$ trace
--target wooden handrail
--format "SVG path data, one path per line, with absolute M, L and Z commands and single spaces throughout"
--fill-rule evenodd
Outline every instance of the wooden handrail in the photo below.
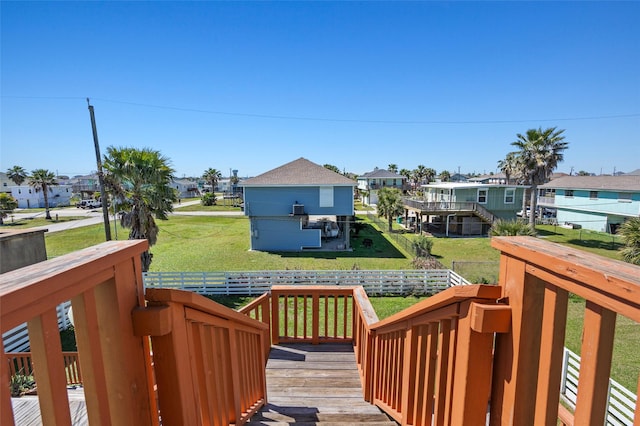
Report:
M 572 421 L 577 425 L 590 424 L 604 424 L 616 318 L 618 313 L 640 323 L 640 267 L 531 237 L 494 237 L 491 245 L 501 251 L 500 285 L 512 311 L 513 326 L 510 332 L 496 337 L 495 364 L 491 404 L 491 425 L 522 425 L 555 424 L 559 417 L 559 391 L 569 292 L 586 299 L 577 401 L 573 421 L 564 408 L 560 410 L 560 417 L 565 424 Z M 640 422 L 640 403 L 635 410 L 635 423 Z
M 27 321 L 33 362 L 37 366 L 36 377 L 42 424 L 70 425 L 71 421 L 64 365 L 58 327 L 56 308 L 60 303 L 71 300 L 76 322 L 75 333 L 82 370 L 88 419 L 90 423 L 99 425 L 122 424 L 157 425 L 158 419 L 153 394 L 150 355 L 148 340 L 133 335 L 131 311 L 145 304 L 139 255 L 148 248 L 146 240 L 130 241 L 111 241 L 0 275 L 0 332 L 4 332 Z M 13 414 L 8 386 L 0 386 L 0 423 L 5 426 L 14 424 Z M 2 362 L 0 383 L 9 383 L 9 362 Z
M 9 364 L 9 375 L 11 376 L 20 374 L 27 376 L 35 376 L 35 367 L 30 352 L 13 352 L 4 354 Z M 67 385 L 73 385 L 82 384 L 82 377 L 79 359 L 77 352 L 66 351 L 62 353 L 67 382 L 66 380 Z
M 310 342 L 316 344 L 323 342 L 352 342 L 352 297 L 354 287 L 322 286 L 273 286 L 271 290 L 272 334 L 272 343 L 277 344 L 281 342 Z
M 474 285 L 454 287 L 437 294 L 386 319 L 370 325 L 373 369 L 362 369 L 373 377 L 363 379 L 363 386 L 372 386 L 364 391 L 365 395 L 371 394 L 373 402 L 402 424 L 422 425 L 431 423 L 433 418 L 434 424 L 484 424 L 490 391 L 492 354 L 494 333 L 508 330 L 510 322 L 509 306 L 495 304 L 501 293 L 501 289 L 494 286 Z
M 261 322 L 269 328 L 265 331 L 264 342 L 264 353 L 265 361 L 268 357 L 271 346 L 271 313 L 270 309 L 271 303 L 271 298 L 269 293 L 264 293 L 263 295 L 255 299 L 247 305 L 237 311 L 241 313 Z
M 133 320 L 136 334 L 151 337 L 160 413 L 163 424 L 170 425 L 227 424 L 243 424 L 262 406 L 266 403 L 265 346 L 268 342 L 268 325 L 214 302 L 207 298 L 188 291 L 164 289 L 147 289 L 148 307 L 134 311 Z

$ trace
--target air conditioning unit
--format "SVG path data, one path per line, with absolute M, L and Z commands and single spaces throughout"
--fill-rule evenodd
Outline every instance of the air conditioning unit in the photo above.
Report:
M 294 216 L 297 215 L 304 215 L 304 205 L 300 204 L 293 204 L 293 209 L 292 213 Z

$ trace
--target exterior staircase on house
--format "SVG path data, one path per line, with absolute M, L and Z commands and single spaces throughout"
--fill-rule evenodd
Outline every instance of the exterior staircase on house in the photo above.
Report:
M 476 216 L 477 216 L 489 224 L 492 225 L 495 221 L 497 219 L 495 215 L 491 213 L 491 212 L 481 205 L 477 203 L 473 203 L 474 212 Z
M 315 345 L 302 343 L 282 344 L 272 346 L 267 366 L 267 403 L 246 425 L 309 425 L 342 426 L 352 425 L 395 426 L 396 422 L 392 420 L 377 407 L 364 400 L 352 344 L 327 344 Z

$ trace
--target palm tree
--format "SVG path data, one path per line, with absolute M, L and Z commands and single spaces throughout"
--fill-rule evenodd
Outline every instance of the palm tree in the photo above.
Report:
M 386 217 L 388 220 L 389 233 L 392 231 L 392 225 L 394 217 L 396 217 L 404 213 L 404 207 L 400 191 L 395 188 L 390 188 L 386 187 L 379 190 L 378 193 L 377 212 L 379 217 Z
M 16 209 L 18 205 L 17 201 L 10 195 L 6 193 L 2 192 L 0 195 L 0 225 L 4 225 L 4 219 Z
M 14 182 L 17 186 L 19 186 L 26 180 L 27 176 L 27 174 L 24 168 L 20 166 L 14 166 L 11 168 L 7 169 L 7 174 L 8 178 Z
M 215 188 L 217 184 L 219 179 L 222 177 L 222 173 L 216 169 L 212 168 L 210 168 L 204 171 L 202 178 L 211 185 L 211 189 L 212 193 L 215 192 Z
M 422 184 L 425 177 L 426 171 L 426 167 L 423 165 L 418 165 L 413 171 L 413 176 L 414 180 L 418 185 Z
M 398 169 L 398 167 L 397 165 L 392 163 L 388 165 L 388 171 L 392 172 L 393 173 L 397 173 Z
M 433 181 L 436 175 L 436 170 L 432 168 L 425 168 L 424 173 L 425 171 L 425 175 L 424 175 L 426 183 L 427 184 L 432 181 Z
M 511 182 L 511 178 L 517 176 L 519 167 L 517 153 L 513 152 L 509 152 L 503 160 L 498 160 L 498 166 L 501 172 L 505 174 L 506 178 L 506 183 L 508 186 Z
M 511 144 L 518 148 L 517 155 L 519 156 L 523 166 L 524 177 L 528 178 L 531 185 L 530 204 L 531 213 L 529 219 L 531 227 L 535 226 L 535 214 L 537 202 L 537 186 L 546 182 L 553 171 L 557 166 L 559 162 L 563 161 L 563 151 L 568 148 L 568 143 L 564 141 L 563 130 L 555 130 L 558 128 L 554 127 L 543 130 L 542 128 L 536 129 L 529 129 L 525 135 L 517 134 L 517 140 Z
M 35 188 L 36 192 L 40 190 L 43 192 L 44 201 L 45 207 L 45 219 L 52 220 L 50 213 L 49 208 L 48 194 L 50 187 L 58 185 L 56 178 L 54 173 L 48 170 L 44 169 L 37 169 L 32 171 L 29 177 L 29 185 Z
M 154 218 L 165 220 L 173 209 L 173 204 L 177 199 L 176 193 L 170 186 L 174 171 L 169 164 L 169 160 L 158 151 L 147 148 L 142 149 L 109 147 L 103 161 L 103 166 L 105 170 L 105 184 L 121 205 L 120 221 L 122 226 L 130 229 L 129 239 L 147 239 L 150 247 L 156 243 L 159 230 Z M 148 271 L 152 258 L 150 252 L 146 251 L 141 255 L 143 272 Z
M 621 253 L 624 261 L 637 265 L 640 265 L 640 218 L 635 217 L 628 220 L 623 224 L 622 224 L 618 230 L 618 234 L 621 235 L 626 247 L 622 249 Z
M 451 173 L 447 170 L 443 170 L 440 174 L 439 176 L 442 181 L 444 182 L 448 182 L 451 178 Z

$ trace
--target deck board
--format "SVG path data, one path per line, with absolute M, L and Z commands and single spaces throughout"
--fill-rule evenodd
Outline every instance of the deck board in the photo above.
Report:
M 295 424 L 300 426 L 321 424 L 335 426 L 360 424 L 387 426 L 396 424 L 377 407 L 364 401 L 353 348 L 350 344 L 327 344 L 315 345 L 298 343 L 273 346 L 267 364 L 267 396 L 268 404 L 252 418 L 248 425 L 268 425 L 273 426 Z

